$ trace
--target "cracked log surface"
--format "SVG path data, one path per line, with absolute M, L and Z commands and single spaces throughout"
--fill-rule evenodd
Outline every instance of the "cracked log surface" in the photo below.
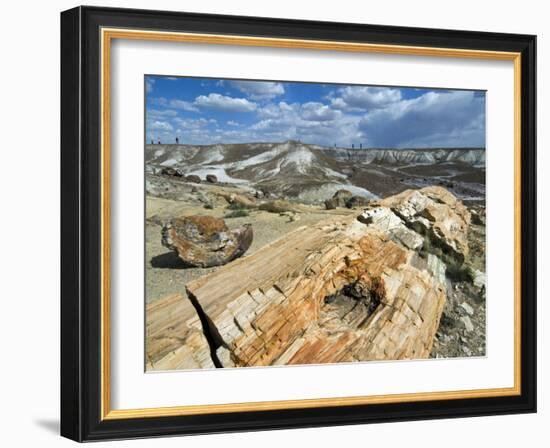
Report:
M 390 240 L 386 235 L 355 220 L 326 222 L 310 228 L 300 228 L 252 255 L 188 284 L 187 293 L 210 319 L 210 331 L 214 331 L 218 359 L 223 366 L 259 366 L 285 364 L 327 363 L 390 359 L 425 358 L 429 355 L 445 301 L 445 287 L 426 271 L 418 269 L 411 264 L 414 253 Z M 350 285 L 363 292 L 347 312 L 341 313 L 338 304 L 326 299 L 336 295 Z M 371 312 L 360 302 L 368 300 L 377 304 Z
M 146 327 L 147 355 L 146 363 L 147 370 L 168 370 L 206 368 L 215 368 L 209 349 L 209 344 L 202 330 L 201 320 L 187 298 L 179 294 L 174 294 L 147 305 L 146 309 L 147 323 Z
M 431 254 L 421 256 L 417 251 L 426 237 L 458 254 L 467 250 L 462 237 L 469 224 L 469 213 L 454 205 L 444 189 L 422 189 L 419 196 L 410 192 L 397 199 L 374 203 L 358 217 L 332 218 L 312 226 L 299 228 L 250 255 L 232 262 L 185 285 L 189 299 L 176 295 L 154 302 L 147 311 L 147 347 L 148 369 L 155 370 L 220 367 L 280 365 L 427 358 L 431 351 L 446 299 L 445 266 L 439 258 Z M 421 233 L 416 231 L 418 220 L 426 228 Z

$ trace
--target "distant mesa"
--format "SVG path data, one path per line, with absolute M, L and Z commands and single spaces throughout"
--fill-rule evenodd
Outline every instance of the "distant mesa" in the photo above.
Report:
M 246 186 L 256 191 L 268 191 L 277 196 L 294 198 L 305 203 L 322 203 L 343 188 L 360 199 L 354 199 L 356 204 L 392 194 L 408 188 L 418 188 L 433 184 L 438 184 L 449 188 L 462 199 L 484 196 L 485 180 L 485 148 L 441 148 L 389 149 L 381 148 L 355 149 L 336 147 L 326 147 L 290 140 L 282 143 L 258 143 L 195 145 L 146 145 L 145 152 L 146 169 L 148 173 L 159 173 L 171 176 L 182 176 L 186 182 L 198 183 L 202 180 L 208 183 Z

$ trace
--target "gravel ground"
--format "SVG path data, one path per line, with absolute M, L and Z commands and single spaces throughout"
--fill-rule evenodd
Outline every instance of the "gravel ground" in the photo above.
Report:
M 453 282 L 449 280 L 447 284 L 447 300 L 432 352 L 430 357 L 439 358 L 481 356 L 486 356 L 486 298 L 485 291 L 475 286 L 470 282 Z M 475 269 L 485 273 L 485 224 L 472 224 L 468 235 L 470 252 L 466 262 Z
M 447 296 L 447 301 L 431 355 L 434 358 L 444 358 L 478 356 L 486 356 L 486 305 L 484 296 L 468 283 L 450 283 Z

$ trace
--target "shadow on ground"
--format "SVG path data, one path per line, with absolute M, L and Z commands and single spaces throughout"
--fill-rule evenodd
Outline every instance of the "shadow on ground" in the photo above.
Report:
M 155 268 L 166 269 L 184 269 L 189 268 L 177 255 L 175 252 L 168 252 L 163 254 L 155 256 L 151 258 L 151 266 Z

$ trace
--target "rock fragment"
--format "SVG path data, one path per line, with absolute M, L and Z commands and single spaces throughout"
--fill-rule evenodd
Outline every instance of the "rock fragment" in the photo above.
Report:
M 464 302 L 460 304 L 460 307 L 470 316 L 472 316 L 474 314 L 474 310 L 468 303 Z
M 474 286 L 484 293 L 485 292 L 486 284 L 486 274 L 479 270 L 475 270 L 474 268 L 473 273 L 473 282 Z
M 464 326 L 467 332 L 470 332 L 474 330 L 474 327 L 470 317 L 466 316 L 462 316 L 460 319 Z

